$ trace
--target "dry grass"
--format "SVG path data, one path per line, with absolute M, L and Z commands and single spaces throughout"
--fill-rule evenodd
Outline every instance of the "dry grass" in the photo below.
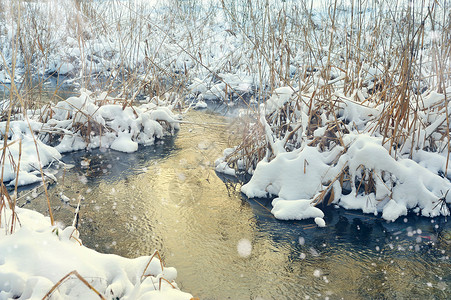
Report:
M 382 107 L 382 113 L 372 118 L 363 132 L 382 135 L 384 145 L 395 159 L 405 149 L 410 149 L 410 158 L 415 150 L 422 149 L 435 152 L 447 152 L 447 170 L 450 152 L 448 98 L 446 88 L 450 86 L 450 75 L 445 66 L 450 66 L 450 46 L 449 42 L 451 18 L 447 2 L 435 1 L 409 6 L 398 6 L 388 1 L 373 2 L 353 1 L 351 6 L 346 7 L 338 1 L 325 1 L 328 14 L 325 18 L 315 17 L 310 1 L 303 1 L 290 11 L 284 5 L 278 10 L 271 10 L 259 1 L 246 3 L 247 12 L 254 15 L 250 23 L 238 22 L 240 16 L 222 0 L 225 10 L 236 25 L 249 39 L 253 46 L 254 55 L 260 63 L 257 72 L 262 79 L 259 92 L 262 102 L 266 99 L 266 92 L 280 86 L 291 86 L 295 92 L 289 101 L 277 110 L 266 114 L 263 121 L 253 125 L 252 130 L 246 129 L 243 134 L 243 141 L 226 159 L 231 167 L 240 172 L 255 168 L 256 164 L 264 158 L 270 160 L 275 156 L 271 140 L 282 140 L 286 151 L 292 151 L 306 144 L 317 147 L 322 151 L 329 151 L 337 145 L 347 148 L 341 138 L 352 128 L 356 130 L 340 113 L 343 98 L 363 107 Z M 333 183 L 339 179 L 341 187 L 349 187 L 350 182 L 356 185 L 357 192 L 374 193 L 376 188 L 375 182 L 384 182 L 380 175 L 362 165 L 360 177 L 351 180 L 346 166 L 340 173 L 315 199 L 315 204 L 334 197 Z M 423 109 L 423 100 L 432 90 L 444 94 L 444 101 L 432 108 Z M 447 117 L 425 137 L 420 135 L 431 123 L 425 121 L 424 114 Z M 288 77 L 286 67 L 295 57 L 291 50 L 296 48 L 303 58 L 295 73 Z M 308 111 L 307 129 L 301 127 L 300 111 Z M 314 136 L 314 131 L 321 127 L 326 129 L 321 136 Z M 269 125 L 272 133 L 271 138 L 264 134 L 264 127 Z M 370 80 L 366 79 L 372 71 L 376 73 Z M 335 76 L 336 70 L 345 75 Z M 426 37 L 432 33 L 436 35 L 431 39 Z M 266 69 L 269 73 L 262 75 L 262 69 Z M 244 161 L 244 166 L 237 164 Z
M 73 275 L 79 280 L 102 300 L 106 300 L 106 298 L 99 292 L 84 278 L 75 270 L 70 272 L 59 280 L 47 293 L 42 299 L 42 300 L 49 299 L 52 295 L 54 291 L 58 288 L 67 280 Z
M 244 100 L 219 74 L 239 70 L 254 76 L 253 97 L 259 103 L 265 103 L 276 88 L 287 85 L 295 91 L 294 96 L 280 108 L 267 115 L 250 117 L 243 129 L 243 141 L 227 158 L 230 166 L 239 171 L 253 170 L 261 159 L 270 160 L 276 156 L 270 140 L 282 140 L 285 150 L 292 151 L 306 144 L 327 152 L 337 146 L 347 147 L 342 138 L 352 127 L 340 113 L 344 98 L 366 108 L 382 105 L 383 111 L 369 122 L 365 132 L 381 135 L 388 150 L 395 157 L 405 148 L 410 148 L 410 156 L 415 149 L 447 153 L 447 171 L 451 150 L 447 87 L 451 86 L 450 58 L 451 54 L 451 20 L 449 3 L 445 1 L 420 1 L 422 5 L 400 6 L 388 0 L 376 1 L 355 0 L 348 6 L 339 1 L 324 1 L 324 16 L 313 9 L 314 1 L 286 1 L 270 5 L 268 1 L 243 1 L 221 0 L 219 5 L 200 9 L 199 1 L 171 1 L 168 11 L 155 21 L 142 3 L 135 7 L 134 1 L 112 1 L 110 6 L 102 6 L 98 1 L 74 1 L 74 12 L 65 23 L 67 35 L 75 39 L 79 56 L 67 55 L 66 60 L 81 71 L 75 74 L 82 87 L 92 90 L 102 90 L 115 97 L 125 108 L 142 97 L 183 98 L 191 93 L 186 88 L 196 75 L 201 73 L 226 84 L 225 102 L 234 97 Z M 16 114 L 41 107 L 40 97 L 50 76 L 58 77 L 62 66 L 56 66 L 52 73 L 45 73 L 45 68 L 59 48 L 62 37 L 55 36 L 54 28 L 60 24 L 27 1 L 0 1 L 0 15 L 16 20 L 18 25 L 11 40 L 11 62 L 1 51 L 0 68 L 7 70 L 10 78 L 15 78 L 18 62 L 25 66 L 21 84 L 4 85 L 8 90 L 10 104 L 7 110 L 1 112 L 1 120 L 6 122 L 1 156 L 3 181 L 4 162 L 9 158 L 7 148 L 12 142 L 8 138 L 9 124 Z M 354 184 L 358 192 L 371 193 L 375 191 L 375 182 L 384 182 L 375 171 L 361 166 L 359 178 L 351 178 L 346 165 L 342 170 L 313 201 L 320 203 L 334 198 L 334 183 L 339 182 L 342 189 Z M 223 30 L 229 35 L 242 37 L 240 48 L 214 64 L 210 64 L 208 44 L 212 32 L 205 29 L 221 14 L 226 22 Z M 119 48 L 103 53 L 108 59 L 100 59 L 90 41 L 103 37 L 105 43 L 115 43 Z M 425 114 L 446 117 L 427 137 L 419 133 L 430 125 L 420 117 Z M 431 108 L 422 108 L 423 98 L 432 91 L 444 94 L 444 101 Z M 12 197 L 2 183 L 0 212 L 8 206 L 14 210 L 17 183 Z M 73 124 L 78 132 L 106 131 L 89 116 L 85 124 Z M 70 276 L 75 276 L 84 283 L 83 278 L 75 270 L 61 279 L 44 299 Z M 145 272 L 156 255 L 164 268 L 159 252 L 155 252 L 144 269 L 141 280 L 146 277 Z M 306 129 L 300 122 L 300 111 L 306 111 Z M 8 232 L 13 232 L 16 222 L 14 212 Z M 322 127 L 326 130 L 322 136 L 314 136 L 315 130 Z M 272 134 L 269 140 L 265 130 L 266 125 L 270 126 Z M 177 66 L 179 56 L 186 58 L 183 66 Z M 47 195 L 44 173 L 40 169 L 44 190 Z M 48 197 L 48 207 L 52 225 L 54 221 Z M 168 44 L 177 51 L 165 51 Z M 43 110 L 42 120 L 46 119 L 48 111 Z M 57 89 L 51 99 L 58 100 Z M 18 172 L 21 159 L 15 163 Z M 0 36 L 7 30 L 0 27 Z M 154 46 L 154 39 L 162 42 Z

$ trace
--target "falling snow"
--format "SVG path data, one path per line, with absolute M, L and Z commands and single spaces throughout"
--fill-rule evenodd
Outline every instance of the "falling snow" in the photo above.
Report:
M 237 247 L 238 255 L 245 258 L 250 256 L 252 251 L 252 246 L 251 242 L 247 239 L 242 239 L 238 242 Z

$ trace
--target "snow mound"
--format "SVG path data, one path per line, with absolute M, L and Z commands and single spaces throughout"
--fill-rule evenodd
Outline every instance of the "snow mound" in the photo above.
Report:
M 60 142 L 55 148 L 61 152 L 102 147 L 111 148 L 118 151 L 129 152 L 137 151 L 139 144 L 147 145 L 153 144 L 156 138 L 161 138 L 179 128 L 179 117 L 173 114 L 170 109 L 151 103 L 134 106 L 122 103 L 116 103 L 116 100 L 103 94 L 98 96 L 84 89 L 79 97 L 72 97 L 64 101 L 58 102 L 49 116 L 44 127 L 60 132 Z M 68 132 L 72 134 L 64 134 Z
M 241 191 L 249 197 L 264 197 L 273 195 L 286 199 L 309 199 L 307 200 L 278 200 L 273 202 L 273 208 L 272 212 L 276 218 L 285 219 L 299 219 L 322 217 L 307 209 L 311 200 L 317 198 L 327 187 L 330 182 L 346 167 L 349 173 L 351 190 L 349 194 L 342 196 L 342 188 L 336 180 L 331 186 L 334 191 L 333 203 L 337 203 L 347 209 L 360 209 L 366 213 L 383 212 L 382 217 L 387 220 L 394 221 L 399 217 L 406 214 L 408 209 L 419 207 L 423 216 L 433 217 L 441 215 L 449 216 L 449 211 L 438 204 L 447 190 L 451 190 L 451 185 L 450 181 L 434 173 L 410 159 L 394 159 L 381 144 L 381 139 L 367 135 L 349 135 L 343 139 L 350 144 L 346 153 L 341 153 L 342 148 L 338 147 L 332 152 L 320 152 L 318 148 L 308 146 L 292 152 L 279 153 L 271 162 L 263 161 L 259 162 L 251 179 L 248 183 L 242 186 Z M 371 174 L 375 187 L 375 191 L 367 194 L 357 188 L 367 174 Z M 331 163 L 340 154 L 337 164 Z M 451 199 L 449 193 L 445 200 L 450 203 Z
M 41 166 L 45 166 L 56 160 L 61 159 L 61 154 L 54 148 L 45 144 L 39 140 L 33 138 L 32 131 L 38 131 L 42 126 L 38 122 L 30 121 L 29 125 L 26 121 L 11 121 L 9 125 L 9 134 L 7 142 L 7 147 L 6 156 L 4 161 L 3 180 L 5 182 L 11 181 L 12 185 L 16 184 L 16 179 L 19 186 L 41 181 L 40 172 L 39 170 Z M 6 132 L 6 122 L 0 122 L 0 132 Z M 0 139 L 0 143 L 4 145 L 4 136 L 2 135 Z
M 252 178 L 247 184 L 243 185 L 241 191 L 249 197 L 265 197 L 269 195 L 276 195 L 285 199 L 309 199 L 315 196 L 322 187 L 322 176 L 328 171 L 330 155 L 326 153 L 320 153 L 315 147 L 305 147 L 299 151 L 280 153 L 270 162 L 261 161 L 258 165 Z
M 242 161 L 241 165 L 251 166 L 250 170 L 244 170 L 253 175 L 250 181 L 242 186 L 241 191 L 250 198 L 276 196 L 281 199 L 274 199 L 272 212 L 276 218 L 287 220 L 291 219 L 322 218 L 320 210 L 313 206 L 325 200 L 329 203 L 335 203 L 347 209 L 360 209 L 365 213 L 382 214 L 382 218 L 388 221 L 393 221 L 415 209 L 421 212 L 424 217 L 450 216 L 451 191 L 451 170 L 447 160 L 446 140 L 450 137 L 436 136 L 440 139 L 434 141 L 430 134 L 439 129 L 446 133 L 445 115 L 440 115 L 437 120 L 422 116 L 425 127 L 417 127 L 418 135 L 414 141 L 409 136 L 403 144 L 391 145 L 374 124 L 377 119 L 383 112 L 383 108 L 378 104 L 365 106 L 351 99 L 359 96 L 357 90 L 351 98 L 335 93 L 340 100 L 337 106 L 336 115 L 317 112 L 311 113 L 311 106 L 315 104 L 314 92 L 308 95 L 289 87 L 276 88 L 268 102 L 260 106 L 259 115 L 254 118 L 258 121 L 258 130 L 250 131 L 243 145 L 224 150 L 223 157 L 216 161 L 216 171 L 231 174 L 237 171 L 243 171 L 242 167 L 235 166 L 238 170 L 231 169 L 227 161 Z M 425 96 L 424 106 L 429 108 L 445 104 L 443 94 L 431 93 Z M 265 149 L 264 156 L 255 151 L 246 151 L 246 144 L 251 142 L 255 148 L 261 145 Z M 440 150 L 430 151 L 432 144 Z M 244 149 L 241 155 L 236 149 Z
M 146 269 L 150 257 L 142 257 L 131 259 L 109 254 L 101 254 L 82 245 L 78 236 L 78 232 L 73 226 L 63 229 L 51 226 L 48 218 L 36 212 L 26 209 L 16 208 L 16 212 L 22 226 L 12 234 L 5 235 L 8 226 L 5 222 L 11 219 L 11 209 L 2 210 L 0 229 L 0 299 L 42 299 L 58 281 L 70 272 L 75 270 L 94 288 L 108 299 L 191 299 L 192 296 L 179 290 L 174 280 L 178 274 L 174 268 L 162 267 L 159 260 L 154 257 Z M 70 280 L 66 280 L 52 294 L 52 299 L 100 299 L 97 295 L 73 275 Z M 159 287 L 160 278 L 164 278 L 169 281 L 161 280 L 161 291 Z
M 396 220 L 399 216 L 407 215 L 407 210 L 406 206 L 398 204 L 395 200 L 391 200 L 384 206 L 382 217 L 387 220 L 392 221 Z
M 323 218 L 319 217 L 317 217 L 314 219 L 315 223 L 319 226 L 317 227 L 326 227 L 326 224 Z
M 194 107 L 196 109 L 206 109 L 208 107 L 207 103 L 203 102 L 205 101 L 199 100 Z
M 323 218 L 324 214 L 321 210 L 313 206 L 311 200 L 307 200 L 303 199 L 299 200 L 284 200 L 279 198 L 275 198 L 272 203 L 273 207 L 272 212 L 274 216 L 278 219 L 287 220 L 299 220 L 311 218 Z

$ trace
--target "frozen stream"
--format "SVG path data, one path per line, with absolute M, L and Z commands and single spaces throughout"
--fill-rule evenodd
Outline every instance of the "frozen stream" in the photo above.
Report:
M 56 219 L 67 225 L 71 225 L 78 195 L 83 195 L 79 227 L 84 244 L 99 251 L 133 257 L 152 254 L 156 248 L 161 252 L 166 263 L 177 268 L 179 288 L 203 299 L 341 299 L 392 299 L 396 298 L 445 299 L 450 297 L 451 273 L 450 263 L 451 247 L 451 227 L 445 218 L 428 219 L 411 215 L 394 223 L 388 223 L 373 216 L 341 210 L 326 210 L 327 228 L 316 228 L 312 220 L 289 222 L 276 221 L 268 211 L 270 201 L 260 199 L 252 200 L 244 199 L 234 183 L 225 184 L 214 171 L 213 164 L 234 137 L 231 130 L 239 130 L 239 126 L 228 125 L 229 119 L 214 113 L 191 111 L 184 119 L 195 123 L 215 123 L 215 127 L 185 124 L 176 136 L 167 138 L 157 145 L 141 148 L 137 153 L 125 154 L 112 151 L 77 152 L 65 156 L 63 161 L 75 167 L 58 173 L 59 183 L 50 188 L 50 195 Z M 24 206 L 46 212 L 44 198 L 39 189 L 28 193 L 28 203 Z M 60 192 L 72 199 L 68 205 L 60 201 Z M 20 204 L 26 203 L 24 195 Z

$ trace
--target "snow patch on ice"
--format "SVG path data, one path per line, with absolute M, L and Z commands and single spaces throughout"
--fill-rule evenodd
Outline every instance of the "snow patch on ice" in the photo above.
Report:
M 324 213 L 320 209 L 313 206 L 310 200 L 300 199 L 302 200 L 286 200 L 277 198 L 272 201 L 273 208 L 271 212 L 277 219 L 288 220 L 299 220 L 311 218 L 320 218 L 324 217 Z

